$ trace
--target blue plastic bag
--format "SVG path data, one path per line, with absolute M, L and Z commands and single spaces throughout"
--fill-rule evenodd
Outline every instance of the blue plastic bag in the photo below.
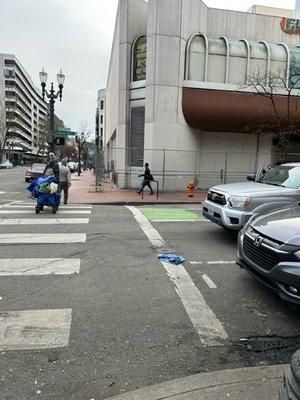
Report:
M 178 265 L 183 263 L 187 260 L 181 256 L 175 254 L 167 253 L 163 253 L 165 254 L 160 254 L 158 257 L 159 260 L 168 263 Z

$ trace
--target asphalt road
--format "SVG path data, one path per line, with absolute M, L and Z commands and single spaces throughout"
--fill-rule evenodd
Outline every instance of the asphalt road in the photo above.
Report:
M 35 216 L 33 206 L 11 204 L 17 200 L 30 201 L 20 188 L 25 188 L 23 170 L 0 172 L 0 180 L 2 205 L 0 211 L 8 210 L 9 214 L 0 214 L 0 222 L 17 218 L 16 225 L 2 225 L 0 231 L 0 400 L 24 399 L 101 400 L 122 392 L 201 372 L 255 365 L 285 363 L 300 344 L 300 315 L 284 304 L 274 295 L 257 284 L 250 276 L 235 265 L 236 237 L 211 223 L 200 220 L 193 222 L 150 222 L 166 243 L 166 247 L 185 257 L 184 269 L 202 296 L 205 305 L 226 330 L 229 339 L 217 346 L 205 346 L 187 311 L 190 305 L 189 291 L 180 292 L 180 281 L 172 280 L 158 259 L 154 246 L 145 235 L 131 211 L 124 207 L 110 206 L 94 206 L 90 208 L 69 207 L 73 214 L 62 214 L 63 210 L 56 215 L 47 212 Z M 62 259 L 61 273 L 68 263 L 80 262 L 80 269 L 58 274 L 51 271 L 54 264 L 48 263 L 44 271 L 23 266 L 36 259 Z M 197 217 L 201 214 L 196 206 L 169 206 L 168 219 L 187 209 Z M 19 225 L 27 218 L 32 222 L 39 218 L 58 223 L 51 225 Z M 67 224 L 59 218 L 81 219 L 81 223 Z M 197 309 L 194 317 L 200 321 L 206 317 Z M 59 243 L 47 243 L 42 233 Z M 86 241 L 79 242 L 77 234 L 86 235 Z M 18 238 L 28 243 L 16 243 L 16 233 Z M 13 214 L 15 210 L 27 212 L 26 214 Z M 32 240 L 39 240 L 43 242 L 35 245 Z

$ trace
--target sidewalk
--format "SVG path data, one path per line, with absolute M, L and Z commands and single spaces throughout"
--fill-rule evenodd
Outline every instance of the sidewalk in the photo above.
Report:
M 84 171 L 79 178 L 76 173 L 72 175 L 72 185 L 69 192 L 69 203 L 112 204 L 161 204 L 177 203 L 199 204 L 205 200 L 206 194 L 203 192 L 196 191 L 195 198 L 188 198 L 186 191 L 182 192 L 165 192 L 160 194 L 157 200 L 156 195 L 150 196 L 148 192 L 145 192 L 144 199 L 133 190 L 127 189 L 120 189 L 116 187 L 108 182 L 103 185 L 102 191 L 95 192 L 95 177 L 91 171 Z
M 269 366 L 220 371 L 208 373 L 200 374 L 144 388 L 114 397 L 106 400 L 162 400 L 166 399 L 179 400 L 222 400 L 226 399 L 237 400 L 277 400 L 279 388 L 283 380 L 285 365 Z

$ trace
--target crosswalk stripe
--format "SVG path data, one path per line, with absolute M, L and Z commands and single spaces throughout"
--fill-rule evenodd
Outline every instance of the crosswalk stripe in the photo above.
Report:
M 10 209 L 21 209 L 19 210 L 26 209 L 35 209 L 36 204 L 34 204 L 28 205 L 30 204 L 24 205 L 19 205 L 13 204 L 11 205 L 2 205 L 0 206 L 1 208 Z M 88 207 L 77 207 L 61 206 L 60 205 L 59 210 L 82 210 L 82 209 L 86 210 L 90 210 L 91 208 L 92 207 L 86 208 Z M 47 208 L 48 207 L 44 208 L 47 209 Z
M 35 207 L 36 203 L 28 203 L 30 202 L 22 203 L 16 202 L 13 204 L 9 205 L 9 208 L 28 208 Z M 69 204 L 71 205 L 62 205 L 61 204 L 60 209 L 74 209 L 72 208 L 81 209 L 92 209 L 92 206 L 85 206 L 73 204 Z
M 0 191 L 0 196 L 2 194 L 6 194 L 8 192 L 4 191 Z
M 74 224 L 88 224 L 90 219 L 86 218 L 34 218 L 28 219 L 24 218 L 26 219 L 0 219 L 0 225 L 53 225 Z
M 86 234 L 82 233 L 54 234 L 35 234 L 37 233 L 31 234 L 26 233 L 24 234 L 18 234 L 12 233 L 14 234 L 0 234 L 0 244 L 45 244 L 68 243 L 81 243 L 86 242 Z
M 34 209 L 30 210 L 18 210 L 14 209 L 10 210 L 4 209 L 0 209 L 0 214 L 4 215 L 5 214 L 34 214 Z M 57 213 L 62 214 L 91 214 L 91 210 L 60 210 L 60 208 L 57 212 Z M 48 212 L 48 214 L 52 211 L 49 209 L 50 210 L 45 209 L 44 213 L 47 214 Z
M 80 259 L 70 259 L 54 258 L 34 259 L 27 258 L 23 259 L 0 259 L 0 276 L 40 275 L 68 275 L 80 272 Z
M 67 347 L 70 333 L 72 309 L 49 309 L 47 310 L 37 310 L 9 311 L 0 313 L 0 351 L 39 349 Z

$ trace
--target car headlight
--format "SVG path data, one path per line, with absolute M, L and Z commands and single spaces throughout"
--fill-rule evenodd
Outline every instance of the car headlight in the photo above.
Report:
M 294 253 L 296 257 L 300 260 L 300 251 L 298 251 Z
M 251 197 L 237 196 L 230 196 L 228 200 L 231 206 L 235 208 L 245 208 L 249 206 L 252 200 L 252 198 Z

